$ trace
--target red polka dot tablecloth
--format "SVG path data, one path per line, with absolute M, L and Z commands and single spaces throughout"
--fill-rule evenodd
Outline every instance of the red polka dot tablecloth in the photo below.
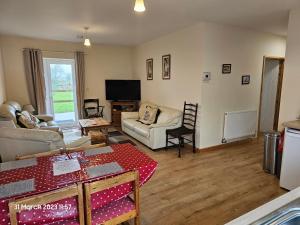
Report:
M 38 164 L 34 166 L 6 171 L 0 173 L 0 185 L 34 178 L 35 182 L 35 191 L 13 197 L 0 199 L 0 225 L 6 225 L 10 224 L 9 217 L 8 203 L 10 199 L 23 197 L 46 192 L 74 184 L 78 182 L 84 183 L 107 178 L 114 175 L 97 177 L 90 179 L 87 172 L 87 168 L 100 165 L 107 163 L 116 162 L 123 168 L 123 172 L 135 170 L 139 170 L 140 180 L 140 187 L 150 179 L 157 167 L 157 162 L 139 150 L 134 146 L 130 144 L 118 144 L 111 146 L 113 150 L 111 153 L 102 154 L 91 156 L 85 156 L 84 152 L 79 152 L 57 156 L 37 158 Z M 50 210 L 44 209 L 39 211 L 31 212 L 35 214 L 31 216 L 30 211 L 21 212 L 19 216 L 20 224 L 24 224 L 28 225 L 33 224 L 37 225 L 53 223 L 62 219 L 67 218 L 71 219 L 76 217 L 78 213 L 76 209 L 76 205 L 74 199 L 67 199 L 56 204 L 63 205 L 73 208 L 73 210 L 68 209 L 62 212 L 65 209 L 58 208 Z M 122 185 L 92 195 L 92 208 L 95 210 L 113 201 L 118 200 L 126 196 L 133 191 L 130 183 Z M 76 157 L 80 163 L 81 170 L 79 171 L 58 176 L 53 176 L 53 162 L 63 160 L 71 159 Z

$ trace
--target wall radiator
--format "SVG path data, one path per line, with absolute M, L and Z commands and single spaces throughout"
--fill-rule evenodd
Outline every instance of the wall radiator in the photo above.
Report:
M 244 139 L 246 138 L 253 137 L 256 135 L 257 125 L 257 111 L 255 110 L 251 110 L 247 111 L 225 112 L 224 121 L 224 126 L 222 143 L 226 143 L 231 141 Z

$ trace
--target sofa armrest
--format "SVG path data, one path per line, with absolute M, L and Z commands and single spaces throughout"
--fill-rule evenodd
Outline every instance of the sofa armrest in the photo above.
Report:
M 51 115 L 42 114 L 40 115 L 34 115 L 39 119 L 45 121 L 46 122 L 51 121 L 55 118 Z
M 121 113 L 121 117 L 122 121 L 124 119 L 138 119 L 139 117 L 139 116 L 138 112 L 123 112 Z
M 60 130 L 61 129 L 57 126 L 47 126 L 45 127 L 41 127 L 37 129 L 43 130 L 47 130 L 52 131 L 61 133 L 59 132 Z

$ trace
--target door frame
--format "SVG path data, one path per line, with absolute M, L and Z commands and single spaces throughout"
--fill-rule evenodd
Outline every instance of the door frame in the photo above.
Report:
M 284 73 L 284 67 L 285 59 L 284 57 L 268 56 L 264 56 L 263 59 L 263 63 L 261 79 L 260 98 L 258 120 L 258 130 L 257 128 L 258 134 L 260 134 L 260 125 L 261 115 L 262 101 L 262 97 L 265 68 L 266 64 L 266 60 L 270 59 L 271 60 L 278 60 L 279 62 L 279 72 L 276 97 L 275 109 L 273 126 L 273 130 L 277 130 L 278 129 L 279 115 L 281 98 L 282 86 L 283 79 Z M 259 138 L 260 135 L 258 135 Z
M 45 79 L 47 83 L 46 85 L 49 92 L 52 93 L 52 88 L 50 84 L 51 84 L 51 78 L 50 63 L 61 64 L 70 64 L 72 68 L 73 89 L 74 95 L 74 107 L 75 119 L 74 123 L 78 123 L 77 122 L 79 118 L 78 111 L 78 107 L 76 95 L 77 92 L 76 87 L 76 83 L 75 64 L 75 60 L 71 58 L 58 58 L 44 57 L 43 59 L 44 61 L 44 65 L 47 67 L 43 70 L 45 70 L 47 74 L 46 79 Z M 54 111 L 53 100 L 53 95 L 49 96 L 48 102 L 52 111 L 53 115 L 55 115 Z M 46 94 L 49 95 L 49 93 Z

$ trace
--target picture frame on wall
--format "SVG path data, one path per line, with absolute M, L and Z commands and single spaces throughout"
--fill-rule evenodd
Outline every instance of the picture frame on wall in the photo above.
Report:
M 153 58 L 149 58 L 151 59 L 147 59 L 146 62 L 146 68 L 147 80 L 153 80 Z
M 232 65 L 230 64 L 222 64 L 222 74 L 231 74 L 231 69 Z
M 162 79 L 165 80 L 170 80 L 171 76 L 171 55 L 169 54 L 167 55 L 163 55 L 162 58 Z
M 251 80 L 250 75 L 243 75 L 242 78 L 241 83 L 242 81 L 242 85 L 249 85 L 250 83 L 250 78 Z

